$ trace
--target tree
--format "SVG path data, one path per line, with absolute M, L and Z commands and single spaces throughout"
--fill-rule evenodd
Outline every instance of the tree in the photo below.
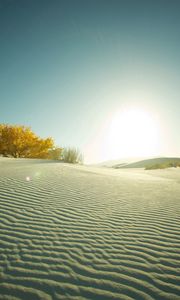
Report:
M 62 154 L 62 159 L 64 162 L 71 163 L 81 163 L 83 162 L 83 158 L 81 153 L 78 149 L 73 147 L 68 147 L 70 148 L 64 148 Z
M 29 127 L 14 125 L 16 126 L 5 124 L 0 124 L 0 154 L 4 156 L 10 156 L 15 158 L 19 157 L 30 158 L 48 158 L 49 150 L 53 148 L 54 147 L 54 143 L 52 139 L 53 138 L 42 139 L 32 132 L 32 131 Z

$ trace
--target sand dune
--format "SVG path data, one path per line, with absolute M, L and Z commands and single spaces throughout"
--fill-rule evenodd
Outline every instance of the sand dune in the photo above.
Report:
M 77 300 L 88 299 L 120 299 L 125 300 L 180 299 L 180 169 L 159 170 L 155 171 L 133 170 L 112 170 L 100 168 L 77 166 L 70 166 L 65 164 L 32 160 L 5 159 L 1 158 L 0 163 L 0 299 L 9 299 L 13 300 L 22 299 L 32 300 L 67 299 Z

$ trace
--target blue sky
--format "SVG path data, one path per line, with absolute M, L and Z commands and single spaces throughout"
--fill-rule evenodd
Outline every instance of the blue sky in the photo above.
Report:
M 73 1 L 48 0 L 0 0 L 0 123 L 21 124 L 29 126 L 41 137 L 52 136 L 59 146 L 76 146 L 84 151 L 88 148 L 88 161 L 102 160 L 95 153 L 95 145 L 99 136 L 99 144 L 101 139 L 101 134 L 107 123 L 109 116 L 123 107 L 135 106 L 149 111 L 157 117 L 161 125 L 162 131 L 161 137 L 163 146 L 160 155 L 180 155 L 180 140 L 179 135 L 180 119 L 180 1 L 176 0 L 169 1 L 163 0 L 150 1 L 92 0 Z

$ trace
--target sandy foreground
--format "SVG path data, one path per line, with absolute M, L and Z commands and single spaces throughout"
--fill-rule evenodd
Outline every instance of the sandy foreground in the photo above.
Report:
M 89 299 L 120 299 L 125 300 L 180 299 L 180 169 L 172 169 L 147 171 L 140 169 L 107 169 L 83 166 L 73 166 L 60 163 L 48 162 L 38 160 L 10 159 L 0 158 L 0 299 L 22 300 L 72 299 L 76 300 Z

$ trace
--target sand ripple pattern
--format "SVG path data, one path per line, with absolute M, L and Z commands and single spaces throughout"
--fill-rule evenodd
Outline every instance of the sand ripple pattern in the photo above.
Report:
M 180 181 L 168 178 L 155 178 L 150 175 L 131 176 L 131 170 L 127 171 L 125 177 L 121 171 L 119 177 L 91 171 L 87 172 L 86 168 L 69 166 L 59 163 L 44 163 L 37 161 L 1 159 L 0 164 L 0 299 L 16 300 L 20 299 L 33 300 L 70 299 L 74 300 L 91 299 L 103 299 L 142 300 L 163 299 L 176 300 L 180 299 Z

